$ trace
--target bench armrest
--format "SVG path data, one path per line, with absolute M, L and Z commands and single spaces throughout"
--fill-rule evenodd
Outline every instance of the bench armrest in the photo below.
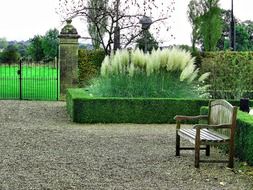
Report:
M 226 128 L 230 128 L 233 126 L 230 124 L 223 124 L 215 125 L 201 124 L 197 124 L 192 127 L 195 129 L 215 129 Z
M 195 120 L 204 119 L 208 119 L 208 116 L 206 115 L 190 116 L 187 116 L 177 115 L 173 118 L 178 121 L 187 120 Z

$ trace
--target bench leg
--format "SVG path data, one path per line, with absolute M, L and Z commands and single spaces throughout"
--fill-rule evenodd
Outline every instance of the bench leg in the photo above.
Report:
M 180 156 L 180 136 L 178 135 L 178 131 L 176 131 L 176 156 Z
M 180 121 L 177 121 L 176 124 L 176 156 L 180 156 L 180 136 L 178 135 L 178 131 L 180 128 Z
M 229 162 L 228 166 L 229 168 L 233 168 L 234 166 L 234 145 L 231 141 L 229 147 Z
M 206 145 L 206 156 L 210 156 L 210 145 Z
M 200 154 L 200 149 L 199 145 L 196 146 L 195 144 L 195 168 L 199 168 L 199 164 Z
M 195 168 L 199 168 L 200 153 L 200 129 L 196 129 L 195 145 Z

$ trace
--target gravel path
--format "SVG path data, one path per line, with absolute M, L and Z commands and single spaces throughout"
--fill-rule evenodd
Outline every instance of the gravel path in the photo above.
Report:
M 195 169 L 193 163 L 194 156 L 192 151 L 183 152 L 181 157 L 175 157 L 175 127 L 171 125 L 150 125 L 116 124 L 81 125 L 70 122 L 67 116 L 64 102 L 0 101 L 0 186 L 0 190 L 55 189 L 148 189 L 172 189 L 177 190 L 208 189 L 212 190 L 227 189 L 233 190 L 242 189 L 248 190 L 253 189 L 253 178 L 239 173 L 238 162 L 234 170 L 227 169 L 224 164 L 201 164 L 199 169 Z M 225 156 L 218 153 L 216 149 L 211 149 L 211 158 Z

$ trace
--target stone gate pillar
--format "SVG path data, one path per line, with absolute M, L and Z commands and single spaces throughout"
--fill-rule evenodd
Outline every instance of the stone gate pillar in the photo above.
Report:
M 76 29 L 71 25 L 72 20 L 67 20 L 67 23 L 63 28 L 60 33 L 59 37 L 60 41 L 59 48 L 59 55 L 60 75 L 60 91 L 61 95 L 66 93 L 66 89 L 69 88 L 77 86 L 78 82 L 78 49 L 79 45 L 78 40 L 79 36 Z

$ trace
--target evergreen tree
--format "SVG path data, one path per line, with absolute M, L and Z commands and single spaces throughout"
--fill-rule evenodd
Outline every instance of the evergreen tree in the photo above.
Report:
M 158 49 L 158 43 L 154 38 L 152 34 L 147 30 L 144 30 L 140 38 L 136 40 L 137 44 L 136 47 L 144 51 L 145 51 L 145 46 L 147 46 L 147 51 L 150 52 L 154 49 Z
M 223 25 L 221 15 L 221 10 L 219 7 L 219 0 L 191 0 L 188 6 L 188 16 L 193 28 L 192 37 L 193 35 L 193 48 L 195 48 L 195 43 L 198 41 L 199 44 L 203 47 L 205 51 L 212 51 L 216 50 L 216 47 L 222 33 Z

